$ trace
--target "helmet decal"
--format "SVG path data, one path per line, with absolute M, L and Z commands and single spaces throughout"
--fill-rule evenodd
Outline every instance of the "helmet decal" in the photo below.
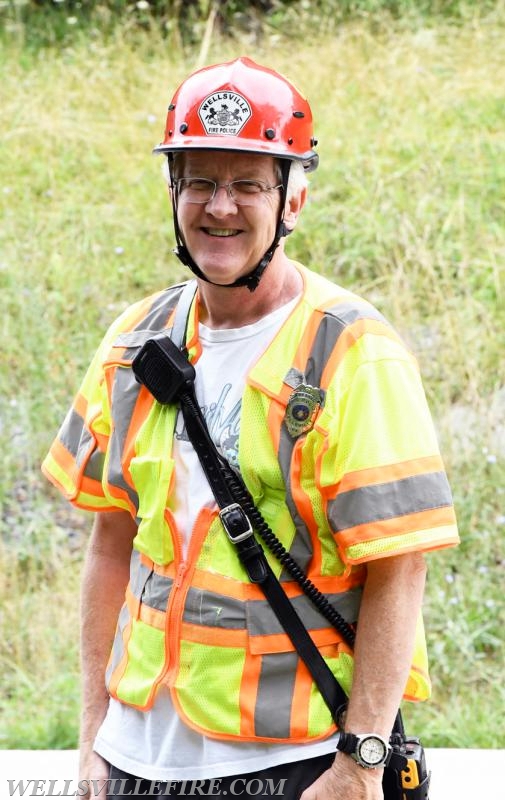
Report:
M 244 96 L 234 92 L 218 91 L 207 96 L 199 106 L 198 114 L 207 135 L 222 135 L 237 136 L 252 115 L 251 106 Z

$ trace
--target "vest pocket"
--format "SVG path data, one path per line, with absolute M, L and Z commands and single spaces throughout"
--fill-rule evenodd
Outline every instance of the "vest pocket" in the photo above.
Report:
M 254 735 L 260 738 L 289 739 L 303 741 L 328 735 L 334 730 L 334 724 L 330 713 L 310 674 L 266 601 L 249 601 L 247 605 L 248 649 L 246 660 L 246 672 L 256 677 L 257 684 L 254 694 L 255 704 L 250 713 L 254 721 Z M 335 629 L 329 628 L 325 627 L 309 628 L 309 632 L 331 670 L 347 691 L 352 673 L 352 659 L 344 650 Z
M 166 564 L 173 560 L 174 554 L 172 539 L 165 515 L 169 488 L 174 466 L 173 460 L 167 457 L 163 458 L 154 458 L 147 456 L 138 456 L 132 458 L 129 466 L 129 470 L 139 498 L 138 514 L 140 521 L 138 532 L 134 542 L 137 549 L 147 554 L 154 561 L 159 564 Z

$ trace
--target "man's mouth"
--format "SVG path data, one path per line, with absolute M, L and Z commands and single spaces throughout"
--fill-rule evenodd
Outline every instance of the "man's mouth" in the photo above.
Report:
M 207 228 L 203 228 L 205 233 L 211 236 L 224 238 L 238 235 L 241 231 L 234 229 L 227 229 Z

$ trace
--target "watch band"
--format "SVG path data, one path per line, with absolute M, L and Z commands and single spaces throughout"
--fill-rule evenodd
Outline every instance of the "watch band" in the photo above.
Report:
M 348 755 L 360 765 L 365 768 L 373 768 L 381 766 L 390 766 L 399 772 L 407 767 L 408 760 L 404 754 L 391 746 L 385 738 L 375 733 L 354 734 L 347 732 L 341 731 L 337 742 L 336 749 Z M 385 756 L 379 763 L 375 764 L 365 763 L 360 753 L 362 743 L 370 739 L 375 739 L 380 741 L 385 747 Z
M 358 741 L 358 736 L 354 734 L 342 731 L 341 730 L 337 743 L 337 750 L 345 753 L 350 755 L 355 752 Z
M 339 740 L 337 747 L 338 749 L 347 754 L 361 767 L 365 769 L 374 769 L 383 767 L 387 765 L 391 752 L 391 747 L 385 739 L 380 735 L 373 733 L 356 734 L 344 733 L 341 744 Z

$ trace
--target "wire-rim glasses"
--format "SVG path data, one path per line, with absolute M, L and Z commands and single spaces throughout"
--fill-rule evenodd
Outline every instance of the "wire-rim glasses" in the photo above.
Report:
M 257 179 L 239 179 L 226 183 L 218 183 L 211 179 L 196 177 L 182 178 L 175 181 L 179 195 L 183 196 L 185 201 L 190 203 L 205 204 L 211 201 L 219 188 L 225 188 L 229 197 L 236 205 L 251 206 L 257 204 L 265 193 L 282 188 L 282 183 L 275 186 L 269 186 Z

